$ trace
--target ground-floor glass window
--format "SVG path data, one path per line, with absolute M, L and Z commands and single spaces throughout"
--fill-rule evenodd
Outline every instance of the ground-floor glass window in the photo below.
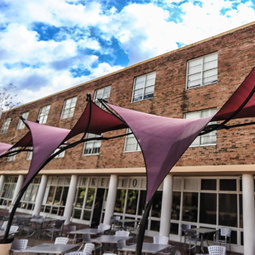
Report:
M 181 231 L 180 224 L 190 224 L 195 227 L 204 227 L 218 229 L 222 227 L 227 227 L 232 230 L 231 239 L 232 243 L 242 245 L 241 241 L 242 239 L 242 192 L 240 182 L 240 177 L 226 177 L 222 178 L 198 177 L 174 177 L 173 188 L 173 194 L 171 214 L 171 222 L 170 233 L 176 235 L 180 235 Z
M 19 208 L 30 210 L 33 210 L 35 205 L 35 202 L 36 198 L 40 183 L 41 179 L 41 177 L 35 177 L 33 181 L 30 183 L 21 200 L 19 206 Z
M 140 177 L 118 177 L 118 183 L 116 199 L 115 203 L 114 214 L 120 216 L 123 220 L 127 220 L 124 226 L 131 227 L 136 227 L 142 216 L 146 200 L 146 178 Z M 159 231 L 160 219 L 161 208 L 162 196 L 162 187 L 155 193 L 151 211 L 148 218 L 147 230 L 155 231 Z
M 79 176 L 78 183 L 76 191 L 73 209 L 72 215 L 73 219 L 85 221 L 87 225 L 88 224 L 92 226 L 97 226 L 101 221 L 102 223 L 104 213 L 106 196 L 109 183 L 109 177 L 97 177 Z
M 71 177 L 67 176 L 56 177 L 50 176 L 48 180 L 43 201 L 43 203 L 41 211 L 44 212 L 48 214 L 52 214 L 56 215 L 63 216 L 66 203 L 66 200 L 69 188 Z
M 12 202 L 13 197 L 16 186 L 16 184 L 18 180 L 18 176 L 5 176 L 5 178 L 3 188 L 1 192 L 0 205 L 6 206 L 10 206 Z

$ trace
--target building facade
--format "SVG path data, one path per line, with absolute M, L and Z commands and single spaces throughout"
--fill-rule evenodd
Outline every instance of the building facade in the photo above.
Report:
M 159 56 L 85 83 L 64 91 L 18 107 L 2 113 L 0 124 L 0 142 L 15 143 L 28 132 L 18 116 L 47 125 L 71 129 L 78 119 L 86 105 L 86 97 L 89 92 L 97 103 L 97 98 L 104 98 L 112 104 L 156 115 L 175 118 L 198 118 L 208 116 L 216 112 L 229 98 L 255 66 L 255 23 L 251 23 L 219 35 Z M 255 250 L 250 241 L 254 239 L 254 231 L 249 228 L 255 221 L 254 202 L 254 176 L 255 170 L 254 159 L 255 139 L 253 125 L 227 130 L 222 130 L 198 137 L 191 145 L 168 175 L 156 193 L 150 213 L 146 233 L 148 235 L 169 235 L 171 240 L 179 241 L 181 234 L 181 224 L 186 223 L 196 226 L 213 228 L 228 227 L 232 230 L 231 241 L 233 250 L 239 252 L 248 251 L 244 254 L 252 254 Z M 18 211 L 66 218 L 66 224 L 72 222 L 96 225 L 100 222 L 108 222 L 113 213 L 127 219 L 139 220 L 142 216 L 146 193 L 146 177 L 144 161 L 140 148 L 134 136 L 130 135 L 113 140 L 103 141 L 95 140 L 81 144 L 60 154 L 43 168 L 31 184 L 22 199 Z M 0 163 L 0 208 L 9 208 L 22 185 L 31 161 L 32 153 L 28 151 L 2 159 Z M 109 133 L 122 134 L 129 131 L 120 130 Z M 247 122 L 248 119 L 232 121 L 234 123 Z M 95 136 L 88 133 L 89 138 Z

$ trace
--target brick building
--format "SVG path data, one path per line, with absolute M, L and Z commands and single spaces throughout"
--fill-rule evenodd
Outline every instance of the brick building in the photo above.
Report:
M 17 117 L 21 115 L 26 119 L 53 126 L 71 129 L 81 114 L 86 104 L 87 93 L 91 93 L 93 98 L 102 97 L 108 99 L 111 104 L 161 116 L 177 118 L 197 118 L 207 116 L 213 113 L 223 105 L 251 71 L 255 65 L 255 22 L 159 56 L 85 83 L 64 91 L 18 107 L 2 113 L 0 124 L 0 142 L 13 143 L 26 134 L 27 130 Z M 147 235 L 169 235 L 171 240 L 180 240 L 181 224 L 188 223 L 197 226 L 213 228 L 227 227 L 231 228 L 232 250 L 242 252 L 245 245 L 250 249 L 245 233 L 250 229 L 244 227 L 245 218 L 249 219 L 248 226 L 255 221 L 254 209 L 250 211 L 243 201 L 254 204 L 254 176 L 255 170 L 254 159 L 255 139 L 252 125 L 228 130 L 221 130 L 196 139 L 174 167 L 158 190 L 149 217 Z M 134 137 L 129 136 L 107 141 L 88 142 L 66 151 L 46 165 L 35 179 L 22 199 L 19 211 L 33 214 L 50 215 L 54 217 L 65 216 L 67 222 L 85 223 L 91 225 L 107 221 L 110 212 L 128 219 L 140 220 L 143 208 L 146 190 L 145 166 L 142 154 Z M 24 152 L 14 156 L 2 159 L 0 163 L 1 174 L 0 183 L 0 208 L 9 208 L 23 182 L 31 161 L 31 152 Z M 99 213 L 93 209 L 96 201 L 100 202 Z M 124 134 L 125 130 L 114 131 L 114 134 Z M 233 123 L 246 122 L 246 120 L 234 120 Z

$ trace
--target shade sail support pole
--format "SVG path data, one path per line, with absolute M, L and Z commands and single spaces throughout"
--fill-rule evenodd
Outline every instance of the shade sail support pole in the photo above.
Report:
M 145 229 L 147 224 L 148 218 L 149 213 L 152 205 L 153 199 L 152 197 L 151 200 L 146 204 L 144 212 L 141 220 L 140 223 L 138 235 L 137 242 L 136 251 L 135 255 L 141 255 L 142 253 L 142 247 L 144 239 Z

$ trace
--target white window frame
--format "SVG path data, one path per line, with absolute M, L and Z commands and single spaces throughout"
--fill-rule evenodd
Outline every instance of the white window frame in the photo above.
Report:
M 7 132 L 11 121 L 11 120 L 10 116 L 8 119 L 7 117 L 3 123 L 0 133 L 2 133 L 2 134 Z
M 98 155 L 100 153 L 101 145 L 101 140 L 90 140 L 92 141 L 88 141 L 84 143 L 84 145 L 82 153 L 83 156 L 96 155 Z M 89 138 L 100 137 L 100 135 L 96 135 L 94 134 L 88 133 L 86 138 Z
M 17 131 L 18 130 L 24 129 L 25 125 L 23 121 L 20 119 L 19 119 L 17 127 Z M 23 113 L 22 112 L 21 117 L 26 120 L 28 119 L 29 112 L 28 111 Z
M 95 103 L 96 104 L 100 107 L 102 107 L 102 105 L 100 101 L 98 101 L 98 98 L 101 98 L 107 101 L 109 101 L 111 89 L 111 86 L 109 86 L 99 89 L 95 90 L 94 96 L 94 100 L 93 100 Z
M 126 135 L 125 140 L 124 148 L 124 152 L 140 152 L 141 150 L 140 146 L 135 137 L 134 134 L 128 134 L 130 135 Z M 126 132 L 127 134 L 132 132 L 131 129 L 128 128 Z
M 37 120 L 39 121 L 39 124 L 45 124 L 47 121 L 48 116 L 50 109 L 51 105 L 47 105 L 42 107 L 41 107 L 39 112 Z
M 61 119 L 65 119 L 73 117 L 74 112 L 77 100 L 77 97 L 71 97 L 73 98 L 66 99 L 63 106 L 61 117 Z
M 207 85 L 214 83 L 217 83 L 218 79 L 218 52 L 215 52 L 210 54 L 194 59 L 188 61 L 187 64 L 186 85 L 186 89 L 189 89 L 202 86 Z
M 31 160 L 32 160 L 33 153 L 32 149 L 33 151 L 33 147 L 29 147 L 28 149 L 32 150 L 27 152 L 26 160 L 30 161 Z
M 55 158 L 64 158 L 65 154 L 65 150 L 63 150 L 63 151 L 56 155 Z M 58 148 L 53 152 L 56 153 L 57 152 L 62 148 L 66 147 L 66 145 L 60 145 L 60 148 Z
M 217 132 L 216 130 L 209 133 L 197 137 L 190 146 L 190 147 L 209 146 L 213 146 L 217 144 Z M 190 112 L 189 112 L 184 115 L 184 118 L 187 119 L 197 119 L 210 116 L 216 113 L 217 109 L 215 108 L 212 108 L 208 109 L 198 111 Z M 217 121 L 212 121 L 214 122 L 209 122 L 208 125 L 211 124 L 217 124 Z
M 156 77 L 156 71 L 146 74 L 142 75 L 135 78 L 134 81 L 133 87 L 132 98 L 131 102 L 135 102 L 140 101 L 147 99 L 153 98 L 154 97 L 154 93 Z
M 16 157 L 17 154 L 12 154 L 14 155 L 9 155 L 7 158 L 7 162 L 10 162 L 15 161 Z M 10 152 L 18 150 L 16 149 L 18 148 L 13 148 L 8 151 Z

